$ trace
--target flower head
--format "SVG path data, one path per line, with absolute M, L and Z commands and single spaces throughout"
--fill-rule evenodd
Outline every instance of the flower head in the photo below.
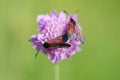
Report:
M 67 18 L 65 13 L 63 12 L 59 12 L 61 13 L 57 14 L 56 11 L 52 11 L 50 15 L 48 14 L 40 15 L 39 14 L 37 18 L 38 28 L 39 33 L 37 35 L 33 35 L 31 38 L 31 40 L 33 43 L 33 49 L 34 47 L 37 51 L 41 51 L 48 56 L 48 57 L 52 62 L 53 63 L 57 63 L 62 60 L 66 58 L 71 58 L 71 56 L 75 54 L 75 53 L 80 51 L 80 47 L 79 49 L 78 45 L 81 44 L 75 37 L 67 41 L 67 44 L 68 42 L 71 46 L 68 48 L 60 48 L 48 49 L 43 47 L 43 45 L 46 41 L 51 40 L 61 35 L 65 34 L 65 33 L 67 26 L 66 26 L 68 22 L 71 17 L 76 21 L 77 21 L 77 15 L 68 15 L 68 18 Z M 77 26 L 81 29 L 79 25 Z

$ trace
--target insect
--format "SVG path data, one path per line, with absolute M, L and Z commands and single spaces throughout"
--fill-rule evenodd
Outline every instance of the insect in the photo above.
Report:
M 84 44 L 84 38 L 82 34 L 82 31 L 78 25 L 77 23 L 76 25 L 76 21 L 72 18 L 70 18 L 70 22 L 69 20 L 67 30 L 68 39 L 72 39 L 76 34 L 76 38 L 83 44 Z M 68 15 L 69 15 L 65 10 L 64 12 Z
M 67 27 L 67 31 L 68 39 L 72 39 L 74 37 L 75 33 L 75 27 L 76 23 L 71 17 L 70 20 L 68 23 Z
M 67 48 L 71 46 L 70 44 L 66 43 L 64 43 L 68 40 L 68 36 L 66 32 L 65 34 L 57 37 L 55 39 L 49 40 L 43 44 L 43 47 L 46 48 L 50 49 L 57 48 L 65 48 L 63 47 Z

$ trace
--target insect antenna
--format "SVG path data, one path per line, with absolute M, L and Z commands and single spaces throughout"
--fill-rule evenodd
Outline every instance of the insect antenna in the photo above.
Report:
M 70 14 L 68 12 L 64 10 L 63 12 L 67 14 L 68 15 Z
M 76 14 L 79 12 L 79 9 L 78 9 L 73 13 Z

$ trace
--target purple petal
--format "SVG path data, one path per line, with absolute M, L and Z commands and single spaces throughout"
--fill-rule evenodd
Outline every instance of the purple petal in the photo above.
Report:
M 76 21 L 77 21 L 77 15 L 75 14 L 76 15 L 71 15 L 67 18 L 69 19 L 71 18 Z
M 66 16 L 64 12 L 61 12 L 59 15 L 59 19 L 62 21 L 66 21 Z
M 36 35 L 32 35 L 34 36 L 31 36 L 31 41 L 34 42 L 38 40 Z
M 40 23 L 38 22 L 44 19 L 44 15 L 38 15 L 37 19 L 37 23 Z
M 57 16 L 57 14 L 55 10 L 51 11 L 51 16 Z

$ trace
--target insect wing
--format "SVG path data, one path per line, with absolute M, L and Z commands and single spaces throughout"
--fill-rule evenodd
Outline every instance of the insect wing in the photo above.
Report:
M 66 47 L 69 46 L 64 43 L 68 40 L 68 36 L 66 32 L 64 35 L 54 38 L 56 39 L 49 40 L 42 45 L 46 48 L 56 48 L 59 47 L 57 48 L 64 46 L 62 47 Z
M 77 39 L 83 44 L 84 44 L 84 36 L 82 34 L 82 29 L 79 29 L 81 28 L 77 25 L 76 24 L 75 30 Z
M 44 47 L 49 49 L 60 48 L 67 48 L 71 46 L 71 45 L 66 43 L 54 44 L 50 44 L 46 42 L 43 44 Z
M 62 43 L 57 45 L 60 47 L 64 47 L 67 48 L 71 46 L 71 45 L 66 43 Z
M 72 20 L 74 19 L 71 19 L 68 23 L 67 31 L 68 39 L 72 39 L 74 36 L 75 30 L 75 26 L 74 28 L 75 25 Z
M 64 35 L 59 36 L 54 39 L 46 41 L 50 44 L 57 44 L 64 43 L 68 40 L 68 36 L 66 32 Z

